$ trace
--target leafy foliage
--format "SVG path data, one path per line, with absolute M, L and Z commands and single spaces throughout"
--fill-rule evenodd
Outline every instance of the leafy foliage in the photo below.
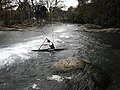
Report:
M 85 22 L 83 23 L 92 23 L 100 25 L 104 27 L 120 27 L 120 0 L 91 0 L 91 2 L 88 1 L 90 0 L 78 0 L 79 4 L 77 8 L 77 13 L 78 11 L 79 15 L 76 15 L 80 24 L 81 23 Z M 83 21 L 81 22 L 81 19 Z
M 43 19 L 47 19 L 47 18 L 49 14 L 50 21 L 52 16 L 50 15 L 54 15 L 55 17 L 60 14 L 57 13 L 61 13 L 61 8 L 63 8 L 64 7 L 63 2 L 65 0 L 0 0 L 0 20 L 2 20 L 6 22 L 6 21 L 8 22 L 4 24 L 10 24 L 11 20 L 12 22 L 15 21 L 13 22 L 17 21 L 21 21 L 19 22 L 23 23 L 27 21 L 27 23 L 31 22 L 36 20 L 39 24 L 39 21 L 41 24 L 43 20 L 44 21 Z M 13 8 L 16 7 L 16 9 Z
M 13 0 L 0 0 L 0 20 L 4 21 L 5 24 L 7 24 L 11 22 L 10 20 L 12 19 L 12 10 L 15 9 L 13 8 L 17 6 L 11 3 L 13 3 Z

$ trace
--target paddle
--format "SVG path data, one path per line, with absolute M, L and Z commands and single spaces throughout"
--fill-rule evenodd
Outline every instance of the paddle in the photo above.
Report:
M 38 50 L 40 50 L 43 45 L 47 39 L 48 38 L 46 38 L 39 48 Z

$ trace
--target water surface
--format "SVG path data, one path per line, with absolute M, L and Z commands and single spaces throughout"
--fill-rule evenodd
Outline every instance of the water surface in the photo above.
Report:
M 107 89 L 108 90 L 119 90 L 120 88 L 119 83 L 120 85 L 120 46 L 119 48 L 120 42 L 120 34 L 114 33 L 93 33 L 77 31 L 76 30 L 80 29 L 81 25 L 72 24 L 68 24 L 56 23 L 58 24 L 51 25 L 47 25 L 41 28 L 37 27 L 36 29 L 35 26 L 33 31 L 21 31 L 23 32 L 15 31 L 10 31 L 12 32 L 6 31 L 0 31 L 0 90 L 61 90 L 61 89 L 65 90 L 69 90 L 71 89 L 61 88 L 64 87 L 64 80 L 60 82 L 56 80 L 49 80 L 48 77 L 52 77 L 53 73 L 50 69 L 50 67 L 52 64 L 60 59 L 62 59 L 73 56 L 78 56 L 83 60 L 87 62 L 89 62 L 103 69 L 108 75 L 112 79 L 112 83 L 111 84 Z M 55 43 L 56 48 L 65 48 L 67 49 L 59 52 L 33 52 L 30 50 L 37 49 L 38 49 L 43 42 L 45 38 L 48 38 Z M 90 88 L 86 89 L 80 89 L 83 90 L 90 90 Z M 69 74 L 69 77 L 71 77 L 71 74 Z M 60 76 L 59 75 L 55 77 L 55 78 Z M 86 82 L 85 80 L 83 84 Z M 97 88 L 94 90 L 98 90 Z M 65 76 L 64 73 L 63 76 Z

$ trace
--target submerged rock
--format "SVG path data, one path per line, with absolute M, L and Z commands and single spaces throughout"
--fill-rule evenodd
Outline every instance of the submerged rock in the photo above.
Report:
M 103 90 L 107 88 L 110 84 L 112 81 L 110 77 L 109 75 L 108 77 L 108 75 L 102 68 L 98 67 L 95 65 L 93 65 L 91 69 L 91 74 L 90 72 L 91 76 L 91 79 L 94 83 L 94 87 L 97 87 Z
M 104 70 L 99 67 L 95 66 L 97 65 L 87 64 L 84 69 L 85 70 L 78 71 L 74 74 L 73 75 L 72 79 L 68 80 L 66 80 L 64 89 L 62 90 L 103 90 L 107 89 L 107 88 L 110 84 L 112 82 L 111 79 Z
M 59 60 L 60 61 L 54 63 L 51 67 L 51 69 L 57 72 L 61 72 L 63 73 L 58 73 L 59 76 L 62 76 L 60 77 L 57 76 L 57 79 L 56 78 L 55 76 L 50 77 L 49 79 L 52 80 L 57 80 L 60 79 L 63 86 L 62 85 L 60 89 L 56 89 L 59 90 L 103 90 L 107 89 L 112 81 L 110 77 L 102 68 L 97 66 L 90 63 L 85 62 L 76 57 L 70 57 L 65 59 Z M 71 78 L 66 78 L 66 77 L 70 77 Z
M 78 58 L 74 57 L 69 57 L 69 58 L 61 60 L 60 60 L 52 65 L 51 68 L 53 70 L 59 72 L 65 72 L 77 69 L 81 69 L 84 68 L 85 64 L 86 63 Z

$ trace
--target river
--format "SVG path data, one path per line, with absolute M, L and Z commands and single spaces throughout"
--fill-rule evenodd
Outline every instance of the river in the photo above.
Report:
M 112 81 L 108 87 L 107 86 L 106 90 L 120 90 L 120 38 L 120 34 L 114 33 L 98 33 L 82 32 L 81 27 L 81 25 L 75 24 L 71 24 L 55 23 L 57 24 L 49 25 L 50 24 L 43 26 L 45 27 L 32 27 L 33 31 L 0 31 L 0 90 L 61 90 L 61 88 L 64 90 L 75 90 L 66 88 L 64 89 L 61 87 L 65 87 L 63 82 L 60 82 L 56 80 L 50 80 L 47 78 L 53 75 L 53 74 L 50 69 L 50 67 L 52 64 L 60 59 L 63 59 L 72 56 L 79 56 L 83 61 L 91 63 L 103 69 L 111 79 Z M 30 50 L 33 50 L 38 49 L 43 42 L 45 38 L 48 38 L 55 43 L 56 48 L 66 48 L 65 50 L 57 52 L 34 52 Z M 93 89 L 88 88 L 90 89 L 77 89 L 80 90 L 93 90 Z M 95 90 L 99 90 L 98 88 L 94 89 Z

